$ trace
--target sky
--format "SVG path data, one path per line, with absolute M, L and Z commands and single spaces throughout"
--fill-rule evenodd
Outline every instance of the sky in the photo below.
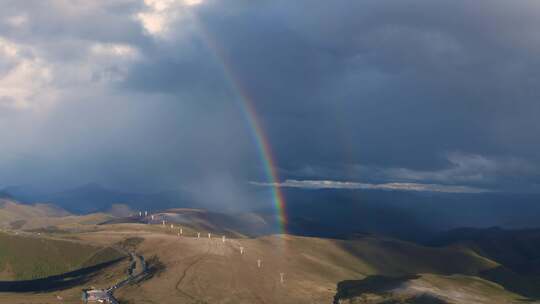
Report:
M 192 191 L 200 200 L 244 204 L 251 187 L 349 188 L 449 192 L 540 192 L 540 99 L 540 34 L 540 5 L 539 1 L 435 1 L 431 0 L 385 1 L 194 0 L 20 1 L 2 0 L 0 12 L 0 186 L 27 185 L 61 189 L 94 182 L 116 189 L 143 192 L 177 189 Z M 247 95 L 272 153 L 279 181 L 268 181 L 252 129 L 244 114 L 242 94 Z

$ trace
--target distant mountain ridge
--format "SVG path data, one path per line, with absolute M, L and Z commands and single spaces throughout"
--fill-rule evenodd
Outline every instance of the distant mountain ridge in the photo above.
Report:
M 540 194 L 482 193 L 478 194 L 432 193 L 398 191 L 323 189 L 316 190 L 300 189 L 281 189 L 286 199 L 286 212 L 288 219 L 288 230 L 294 234 L 331 237 L 346 237 L 356 233 L 370 233 L 381 234 L 414 241 L 428 241 L 442 232 L 461 227 L 485 228 L 495 226 L 516 229 L 540 227 L 538 216 L 540 212 Z M 270 215 L 275 210 L 269 209 L 260 211 Z
M 0 199 L 11 199 L 13 198 L 12 195 L 11 196 L 8 192 L 2 191 L 0 191 Z
M 135 209 L 155 210 L 176 207 L 193 207 L 186 202 L 189 202 L 181 192 L 176 192 L 172 191 L 168 192 L 148 193 L 132 193 L 114 190 L 102 186 L 96 183 L 90 183 L 81 186 L 58 192 L 49 193 L 42 191 L 37 191 L 29 187 L 23 186 L 9 187 L 2 190 L 2 192 L 19 201 L 25 203 L 52 203 L 65 209 L 73 213 L 81 214 L 85 214 L 110 210 L 116 204 L 123 204 Z
M 370 234 L 384 235 L 417 242 L 426 242 L 444 231 L 460 227 L 469 227 L 484 228 L 495 226 L 517 229 L 540 227 L 537 217 L 540 212 L 540 194 L 481 193 L 477 194 L 433 193 L 398 191 L 329 189 L 313 190 L 282 188 L 286 201 L 284 209 L 287 219 L 286 232 L 297 235 L 342 238 L 353 238 L 357 235 Z M 111 189 L 95 183 L 91 183 L 82 186 L 53 193 L 46 193 L 30 186 L 22 186 L 10 187 L 0 190 L 5 196 L 27 204 L 40 203 L 52 203 L 74 214 L 86 214 L 100 212 L 109 212 L 124 216 L 134 211 L 142 210 L 155 211 L 179 208 L 200 208 L 218 212 L 231 213 L 231 211 L 223 211 L 227 206 L 220 210 L 202 205 L 189 193 L 176 190 L 151 193 L 133 193 Z M 266 219 L 275 221 L 277 213 L 272 200 L 268 198 L 233 213 L 252 212 Z M 265 197 L 256 191 L 264 192 L 259 188 L 253 188 L 256 197 Z M 216 202 L 212 206 L 220 205 Z

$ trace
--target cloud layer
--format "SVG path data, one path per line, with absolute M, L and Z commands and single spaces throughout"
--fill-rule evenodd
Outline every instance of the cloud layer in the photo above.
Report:
M 256 186 L 278 187 L 287 188 L 318 189 L 336 189 L 363 190 L 414 191 L 452 193 L 477 193 L 490 192 L 484 189 L 465 186 L 455 186 L 436 184 L 406 183 L 391 183 L 377 184 L 339 181 L 323 180 L 292 180 L 288 179 L 283 182 L 277 183 L 270 183 L 252 182 L 250 183 Z

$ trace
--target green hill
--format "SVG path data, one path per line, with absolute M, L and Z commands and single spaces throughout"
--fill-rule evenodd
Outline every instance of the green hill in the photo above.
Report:
M 122 257 L 121 253 L 111 248 L 105 248 L 82 244 L 74 242 L 33 237 L 0 233 L 0 280 L 27 280 L 41 278 L 59 274 L 74 270 L 82 267 L 86 267 L 95 265 Z
M 74 215 L 52 204 L 41 204 L 27 205 L 8 198 L 0 198 L 0 229 L 21 230 L 39 232 L 58 231 L 63 229 L 72 230 L 79 230 L 108 220 L 114 217 L 110 215 L 101 213 L 82 215 Z

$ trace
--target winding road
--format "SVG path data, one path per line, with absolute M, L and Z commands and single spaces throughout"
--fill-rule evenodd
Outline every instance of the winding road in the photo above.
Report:
M 124 286 L 141 279 L 148 275 L 148 268 L 146 263 L 144 257 L 133 252 L 128 252 L 120 248 L 116 248 L 120 250 L 128 253 L 132 262 L 130 264 L 128 268 L 128 277 L 112 286 L 104 290 L 107 296 L 105 300 L 112 304 L 120 304 L 113 295 L 114 291 Z
M 128 277 L 120 282 L 108 288 L 107 291 L 111 293 L 115 290 L 124 286 L 130 283 L 142 278 L 148 274 L 147 265 L 142 255 L 138 255 L 133 252 L 129 252 L 132 262 L 128 269 Z

